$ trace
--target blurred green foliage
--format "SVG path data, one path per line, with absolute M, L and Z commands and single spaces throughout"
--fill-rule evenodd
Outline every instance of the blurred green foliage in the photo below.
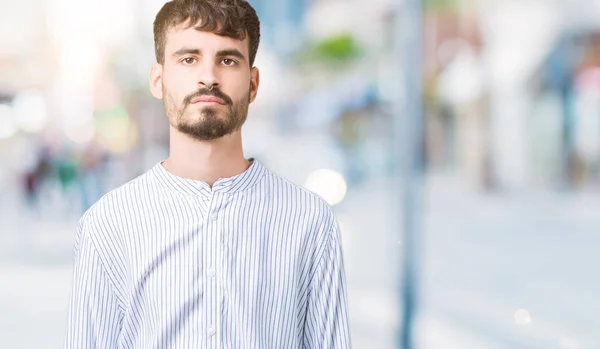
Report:
M 427 11 L 451 11 L 451 12 L 460 10 L 461 8 L 465 10 L 468 9 L 472 9 L 477 4 L 478 0 L 422 0 L 423 7 Z
M 363 50 L 353 35 L 346 32 L 315 41 L 309 42 L 302 48 L 298 57 L 300 62 L 300 63 L 315 62 L 324 62 L 339 63 L 350 62 L 360 57 Z

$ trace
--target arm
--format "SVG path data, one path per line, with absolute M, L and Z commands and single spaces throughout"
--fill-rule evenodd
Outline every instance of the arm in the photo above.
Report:
M 117 348 L 119 334 L 122 315 L 112 284 L 89 233 L 84 228 L 82 221 L 80 221 L 75 242 L 75 257 L 73 283 L 69 307 L 67 331 L 65 341 L 65 349 L 106 349 Z
M 303 342 L 304 348 L 319 349 L 344 349 L 351 348 L 349 326 L 346 283 L 340 237 L 337 226 L 335 223 L 328 234 L 322 253 L 318 260 L 311 279 Z

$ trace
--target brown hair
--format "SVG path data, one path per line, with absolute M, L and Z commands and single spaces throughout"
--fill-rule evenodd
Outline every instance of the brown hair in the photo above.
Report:
M 157 14 L 153 25 L 156 61 L 164 65 L 167 30 L 189 21 L 185 29 L 192 27 L 200 21 L 200 25 L 195 27 L 196 30 L 212 32 L 215 34 L 241 40 L 249 36 L 249 65 L 253 66 L 260 39 L 260 22 L 255 11 L 247 1 L 241 0 L 173 0 L 166 3 Z

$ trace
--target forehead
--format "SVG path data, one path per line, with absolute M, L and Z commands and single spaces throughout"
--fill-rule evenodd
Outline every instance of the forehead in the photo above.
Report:
M 166 33 L 166 38 L 165 53 L 167 56 L 180 49 L 183 47 L 195 48 L 209 50 L 213 49 L 220 50 L 230 48 L 236 48 L 247 57 L 249 52 L 248 35 L 242 40 L 237 39 L 225 36 L 218 35 L 207 31 L 202 31 L 195 29 L 196 25 L 188 28 L 188 23 L 184 23 L 184 24 L 169 28 L 169 29 Z

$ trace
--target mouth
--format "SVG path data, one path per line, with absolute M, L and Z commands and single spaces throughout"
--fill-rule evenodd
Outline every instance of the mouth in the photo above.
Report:
M 201 105 L 214 106 L 225 105 L 225 103 L 222 99 L 212 96 L 202 96 L 192 100 L 190 104 Z

